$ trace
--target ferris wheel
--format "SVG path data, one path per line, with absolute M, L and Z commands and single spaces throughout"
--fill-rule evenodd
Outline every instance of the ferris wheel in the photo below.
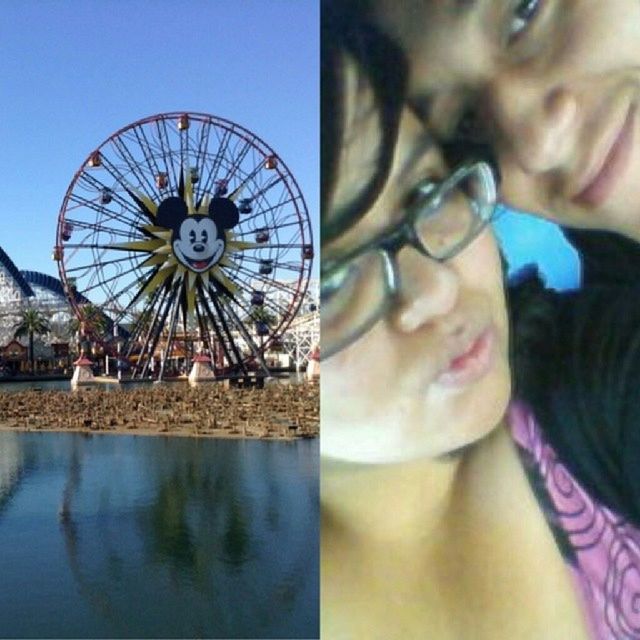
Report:
M 263 350 L 277 346 L 304 299 L 314 254 L 309 213 L 297 183 L 281 158 L 259 137 L 232 121 L 206 114 L 181 112 L 161 114 L 142 119 L 116 132 L 89 154 L 69 185 L 59 213 L 53 258 L 58 262 L 60 277 L 83 334 L 113 352 L 116 341 L 131 364 L 133 377 L 146 377 L 155 369 L 160 379 L 172 354 L 185 351 L 188 340 L 211 357 L 217 367 L 244 374 L 253 362 L 264 367 Z

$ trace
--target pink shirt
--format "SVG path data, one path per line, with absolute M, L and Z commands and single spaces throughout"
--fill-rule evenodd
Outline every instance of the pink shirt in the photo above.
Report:
M 566 468 L 546 441 L 539 426 L 529 409 L 521 403 L 514 402 L 509 409 L 508 417 L 514 439 L 531 457 L 536 472 L 540 475 L 554 512 L 551 516 L 565 533 L 577 561 L 570 568 L 584 606 L 592 637 L 597 640 L 621 640 L 640 639 L 640 531 L 590 496 Z

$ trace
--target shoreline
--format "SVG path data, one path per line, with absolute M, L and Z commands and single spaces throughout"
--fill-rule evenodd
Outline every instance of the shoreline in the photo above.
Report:
M 317 384 L 307 383 L 298 385 L 271 386 L 264 389 L 225 388 L 220 385 L 191 387 L 165 386 L 124 390 L 119 389 L 106 391 L 102 388 L 89 387 L 81 388 L 71 394 L 62 390 L 29 390 L 0 393 L 0 431 L 78 433 L 232 439 L 294 440 L 316 438 L 319 432 L 319 389 Z
M 234 433 L 221 429 L 213 431 L 189 431 L 178 429 L 164 431 L 149 429 L 101 429 L 52 427 L 38 428 L 23 426 L 13 426 L 0 422 L 0 433 L 68 433 L 92 435 L 129 436 L 154 437 L 171 437 L 201 439 L 248 440 L 280 441 L 289 442 L 305 439 L 316 439 L 318 435 L 300 436 L 287 436 L 244 434 L 240 432 Z

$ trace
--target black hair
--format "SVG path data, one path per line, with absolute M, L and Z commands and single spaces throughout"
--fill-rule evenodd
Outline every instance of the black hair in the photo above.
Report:
M 398 47 L 368 20 L 369 13 L 366 0 L 322 0 L 321 7 L 321 237 L 323 244 L 335 238 L 355 223 L 364 215 L 383 187 L 389 174 L 398 133 L 401 112 L 406 93 L 407 60 Z M 380 118 L 382 140 L 379 145 L 376 170 L 367 184 L 339 215 L 328 215 L 328 206 L 340 172 L 339 159 L 344 139 L 348 133 L 344 129 L 344 55 L 350 55 L 371 84 Z
M 640 405 L 640 286 L 596 285 L 574 292 L 557 292 L 545 288 L 534 273 L 509 290 L 509 307 L 511 322 L 511 355 L 514 395 L 532 407 L 547 439 L 561 460 L 592 496 L 636 525 L 640 526 L 640 430 L 638 426 Z
M 633 285 L 637 283 L 640 270 L 640 246 L 638 242 L 613 232 L 590 229 L 568 228 L 560 228 L 567 239 L 580 255 L 582 276 L 582 282 L 584 286 L 607 284 L 618 285 Z

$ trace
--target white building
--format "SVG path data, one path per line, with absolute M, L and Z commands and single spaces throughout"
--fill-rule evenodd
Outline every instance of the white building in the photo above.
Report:
M 20 270 L 0 246 L 0 356 L 5 347 L 13 342 L 15 329 L 20 321 L 22 312 L 27 308 L 35 308 L 43 312 L 50 324 L 51 332 L 47 335 L 34 337 L 34 355 L 36 359 L 52 360 L 54 356 L 54 344 L 68 344 L 73 337 L 70 332 L 72 313 L 61 283 L 57 278 L 40 272 Z M 23 346 L 27 345 L 27 337 L 18 340 Z

